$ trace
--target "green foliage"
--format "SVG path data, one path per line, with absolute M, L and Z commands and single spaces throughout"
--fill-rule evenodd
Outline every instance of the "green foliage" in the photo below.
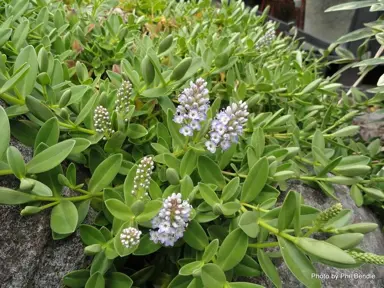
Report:
M 350 41 L 375 38 L 380 44 L 384 43 L 382 24 L 374 22 L 341 38 L 318 58 L 315 52 L 303 50 L 295 39 L 279 34 L 266 46 L 259 44 L 266 33 L 278 29 L 275 23 L 265 23 L 265 13 L 259 16 L 239 1 L 222 1 L 220 10 L 207 1 L 93 1 L 88 5 L 83 1 L 51 1 L 7 0 L 0 2 L 0 98 L 4 107 L 0 107 L 0 175 L 14 175 L 21 181 L 18 189 L 0 188 L 0 204 L 23 206 L 20 214 L 29 216 L 50 208 L 53 239 L 64 239 L 79 229 L 85 254 L 93 257 L 91 265 L 86 269 L 71 272 L 64 277 L 63 284 L 69 287 L 227 287 L 235 288 L 262 287 L 256 284 L 237 282 L 240 277 L 257 277 L 264 273 L 277 288 L 283 285 L 271 257 L 280 257 L 295 277 L 307 287 L 320 287 L 320 281 L 310 276 L 316 272 L 312 262 L 343 268 L 357 267 L 363 263 L 383 264 L 380 256 L 359 251 L 356 247 L 366 234 L 378 229 L 375 223 L 350 223 L 352 212 L 337 204 L 324 211 L 303 204 L 306 195 L 287 189 L 290 180 L 302 181 L 338 200 L 333 184 L 347 185 L 357 206 L 372 205 L 383 208 L 384 198 L 383 152 L 379 138 L 368 143 L 359 136 L 359 127 L 351 123 L 355 116 L 369 108 L 382 109 L 383 78 L 372 91 L 376 95 L 369 99 L 355 87 L 345 94 L 336 80 L 339 72 L 325 80 L 319 72 L 330 63 L 325 59 L 334 47 L 340 58 L 334 62 L 362 68 L 362 75 L 383 60 L 379 56 L 356 63 L 353 54 L 338 45 Z M 181 93 L 199 78 L 205 79 L 209 105 L 198 129 L 182 134 L 182 125 L 175 119 L 183 104 Z M 240 101 L 246 104 L 247 115 L 240 122 L 241 130 L 227 148 L 222 141 L 213 154 L 208 150 L 213 127 L 224 111 L 240 107 Z M 361 1 L 334 7 L 333 11 L 366 7 L 379 11 L 383 4 L 379 1 Z M 32 158 L 27 164 L 11 140 L 11 136 L 35 150 Z M 170 242 L 155 237 L 180 227 L 178 238 Z M 95 221 L 87 225 L 82 224 L 91 208 L 98 213 Z M 314 232 L 324 233 L 324 242 L 310 238 Z M 276 247 L 280 252 L 271 254 L 267 247 Z M 126 231 L 139 231 L 124 239 Z M 64 192 L 63 187 L 71 189 L 71 196 Z M 77 173 L 78 168 L 90 173 Z M 138 236 L 138 242 L 128 242 Z

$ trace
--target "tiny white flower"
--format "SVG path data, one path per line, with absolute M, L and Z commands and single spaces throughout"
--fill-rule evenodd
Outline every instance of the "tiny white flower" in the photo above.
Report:
M 222 141 L 220 144 L 221 147 L 223 151 L 224 151 L 230 148 L 231 144 L 231 142 L 227 141 Z
M 210 138 L 213 143 L 218 144 L 220 142 L 221 138 L 220 134 L 216 132 L 212 132 L 210 135 Z
M 191 110 L 188 115 L 190 119 L 194 120 L 198 120 L 199 118 L 199 114 L 197 110 Z
M 179 115 L 175 115 L 173 119 L 175 123 L 180 124 L 182 124 L 184 120 L 184 117 L 182 115 L 178 114 Z
M 193 120 L 195 121 L 191 121 L 190 126 L 193 130 L 200 130 L 201 127 L 199 121 Z
M 188 126 L 185 126 L 181 127 L 179 131 L 182 135 L 187 136 L 193 136 L 193 130 Z
M 227 128 L 226 128 L 225 124 L 221 123 L 219 123 L 215 126 L 215 130 L 219 135 L 223 135 L 226 131 Z
M 206 140 L 205 145 L 208 151 L 212 152 L 210 153 L 215 153 L 216 151 L 216 147 L 215 143 L 214 143 L 211 141 L 207 141 Z

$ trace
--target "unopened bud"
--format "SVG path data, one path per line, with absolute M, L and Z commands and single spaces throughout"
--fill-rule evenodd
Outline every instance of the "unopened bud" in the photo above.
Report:
M 61 97 L 59 101 L 59 107 L 62 108 L 66 106 L 69 101 L 71 97 L 71 90 L 69 89 L 65 91 Z
M 66 108 L 62 108 L 59 113 L 59 116 L 64 119 L 67 120 L 69 119 L 69 114 Z
M 26 178 L 22 178 L 20 182 L 20 190 L 24 191 L 28 191 L 32 190 L 35 184 L 35 182 L 31 179 Z
M 139 200 L 136 201 L 132 204 L 131 209 L 134 214 L 134 215 L 138 215 L 142 213 L 145 207 L 145 205 L 143 201 Z
M 378 227 L 379 226 L 375 223 L 354 223 L 356 224 L 351 224 L 337 229 L 338 232 L 341 233 L 351 232 L 352 233 L 360 233 L 365 234 L 373 231 L 377 229 Z
M 37 77 L 37 82 L 42 85 L 44 86 L 50 84 L 51 80 L 49 76 L 46 72 L 44 72 L 40 73 Z
M 223 213 L 222 208 L 221 210 L 221 205 L 217 203 L 213 206 L 212 210 L 215 215 L 222 215 Z
M 94 244 L 92 245 L 86 246 L 84 250 L 84 253 L 87 255 L 94 255 L 101 251 L 101 245 L 99 244 Z
M 33 215 L 40 212 L 41 210 L 41 208 L 40 207 L 32 206 L 27 206 L 19 213 L 23 216 L 29 215 Z
M 179 176 L 177 172 L 174 168 L 168 168 L 166 171 L 166 177 L 168 181 L 171 185 L 178 185 L 180 181 L 179 180 Z

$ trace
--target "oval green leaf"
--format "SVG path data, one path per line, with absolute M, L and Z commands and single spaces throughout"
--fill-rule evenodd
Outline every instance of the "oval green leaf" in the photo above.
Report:
M 1 204 L 12 205 L 23 204 L 28 202 L 35 201 L 35 196 L 4 187 L 0 187 L 0 202 Z
M 8 117 L 4 109 L 0 105 L 0 126 L 2 130 L 1 132 L 2 136 L 0 138 L 0 160 L 6 151 L 8 147 L 10 140 L 10 127 Z
M 224 240 L 218 252 L 217 261 L 216 263 L 225 271 L 229 270 L 236 266 L 243 258 L 246 253 L 248 246 L 248 236 L 239 228 L 237 228 L 228 235 Z
M 218 265 L 211 263 L 208 264 L 206 264 L 202 267 L 201 274 L 201 278 L 205 288 L 223 288 L 226 282 L 226 277 L 223 271 Z
M 184 238 L 183 238 L 188 245 L 193 248 L 200 251 L 203 251 L 206 246 L 208 246 L 208 238 L 204 230 L 200 224 L 195 220 L 192 220 L 189 224 L 184 234 Z
M 244 183 L 243 188 L 241 194 L 241 201 L 248 203 L 252 201 L 257 197 L 264 187 L 268 179 L 269 167 L 267 158 L 263 157 L 256 163 L 254 165 L 251 169 Z
M 111 214 L 115 217 L 122 220 L 126 221 L 130 221 L 133 217 L 134 215 L 131 210 L 129 206 L 128 206 L 122 202 L 116 199 L 108 199 L 105 203 L 106 206 Z
M 278 219 L 278 227 L 279 231 L 283 231 L 283 230 L 288 228 L 292 222 L 295 215 L 296 207 L 296 196 L 294 191 L 289 191 L 289 192 L 286 197 L 281 208 Z
M 15 147 L 14 146 L 10 146 L 7 150 L 7 161 L 14 175 L 19 179 L 25 177 L 26 173 L 26 169 L 24 160 L 22 155 L 19 150 Z
M 52 209 L 50 222 L 50 226 L 53 231 L 59 234 L 68 234 L 73 233 L 76 229 L 78 221 L 78 211 L 75 205 L 71 201 L 65 200 L 61 200 L 61 202 Z
M 45 122 L 41 128 L 40 128 L 38 133 L 35 139 L 35 143 L 34 145 L 35 149 L 37 148 L 40 143 L 44 143 L 49 146 L 53 146 L 53 145 L 58 143 L 60 131 L 58 121 L 56 117 L 53 117 L 46 122 Z
M 88 245 L 99 244 L 103 244 L 107 241 L 106 240 L 101 232 L 96 228 L 94 226 L 82 224 L 79 228 L 80 236 L 84 244 Z
M 254 211 L 248 211 L 241 215 L 239 222 L 239 226 L 243 231 L 245 233 L 250 237 L 252 238 L 256 238 L 259 232 L 259 227 L 257 223 L 258 218 L 258 214 Z
M 287 266 L 294 276 L 302 283 L 307 287 L 316 288 L 321 288 L 321 283 L 320 279 L 312 276 L 316 274 L 316 271 L 312 263 L 306 255 L 302 252 L 291 242 L 281 237 L 277 237 L 282 255 L 285 262 Z
M 207 184 L 214 184 L 223 189 L 226 183 L 225 182 L 224 176 L 223 176 L 219 167 L 214 161 L 209 158 L 205 156 L 200 156 L 198 159 L 198 172 L 203 182 Z
M 116 154 L 109 157 L 99 164 L 95 170 L 89 182 L 88 188 L 89 192 L 94 193 L 99 192 L 106 187 L 111 183 L 118 173 L 120 169 L 122 161 L 122 154 Z
M 353 257 L 346 252 L 336 246 L 324 241 L 317 240 L 310 238 L 298 238 L 295 244 L 306 252 L 317 257 L 330 261 L 343 264 L 355 264 L 356 262 Z
M 267 276 L 277 288 L 282 288 L 282 283 L 277 270 L 275 266 L 272 262 L 268 255 L 266 255 L 264 251 L 262 249 L 258 249 L 257 253 L 258 261 L 262 269 Z
M 74 140 L 70 139 L 54 145 L 48 148 L 37 155 L 31 159 L 31 160 L 27 165 L 27 172 L 32 174 L 44 172 L 52 169 L 60 164 L 69 155 L 73 148 L 75 144 Z
M 111 288 L 128 288 L 132 287 L 133 283 L 133 280 L 127 275 L 123 273 L 117 272 L 113 272 L 109 273 L 106 279 L 106 287 Z
M 96 272 L 89 278 L 85 286 L 85 288 L 105 288 L 105 281 L 104 277 L 100 272 Z

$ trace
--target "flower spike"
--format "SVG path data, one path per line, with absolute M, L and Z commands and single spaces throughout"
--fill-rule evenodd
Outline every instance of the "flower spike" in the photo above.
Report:
M 104 107 L 100 105 L 96 107 L 94 114 L 94 125 L 97 133 L 103 133 L 104 135 L 103 139 L 106 140 L 114 131 L 112 128 L 110 117 L 108 110 Z
M 179 132 L 185 136 L 192 136 L 195 130 L 199 131 L 201 128 L 201 122 L 207 119 L 207 112 L 209 108 L 209 99 L 207 85 L 207 83 L 203 78 L 198 78 L 195 83 L 191 82 L 189 88 L 185 88 L 178 98 L 180 104 L 176 109 L 176 113 L 172 121 L 182 125 Z
M 142 197 L 144 192 L 147 196 L 147 191 L 149 187 L 152 172 L 154 168 L 154 162 L 152 156 L 148 156 L 143 158 L 138 166 L 135 177 L 134 178 L 134 185 L 132 190 L 132 194 L 139 197 L 140 198 Z
M 238 103 L 233 103 L 219 113 L 211 123 L 211 129 L 209 133 L 210 139 L 206 141 L 205 145 L 208 151 L 215 153 L 216 149 L 219 147 L 224 151 L 230 148 L 231 145 L 238 142 L 238 138 L 243 134 L 243 127 L 247 120 L 249 114 L 247 110 L 248 108 L 247 104 L 241 101 Z
M 175 242 L 179 239 L 183 237 L 184 232 L 190 220 L 190 215 L 192 207 L 186 200 L 183 201 L 180 193 L 176 194 L 174 193 L 170 196 L 164 200 L 162 209 L 161 209 L 156 217 L 152 219 L 152 225 L 155 230 L 150 230 L 150 239 L 155 243 L 160 243 L 166 246 L 174 246 Z
M 130 81 L 126 80 L 127 81 L 123 81 L 120 87 L 117 91 L 116 99 L 115 104 L 115 110 L 117 113 L 121 113 L 121 115 L 123 115 L 125 121 L 128 122 L 128 118 L 126 116 L 129 112 L 130 98 L 132 89 L 132 85 Z
M 127 248 L 131 248 L 139 244 L 140 240 L 140 237 L 142 233 L 141 231 L 133 227 L 131 227 L 123 229 L 120 235 L 120 239 L 122 244 Z

